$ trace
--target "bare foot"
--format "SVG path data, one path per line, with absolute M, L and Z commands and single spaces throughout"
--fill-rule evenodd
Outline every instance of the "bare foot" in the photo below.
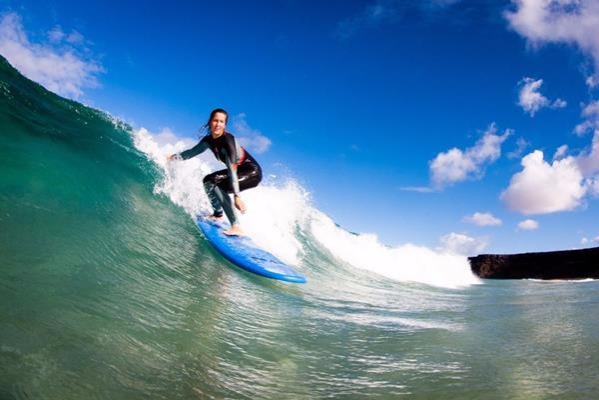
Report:
M 235 225 L 234 225 L 230 228 L 226 230 L 223 231 L 223 235 L 224 234 L 228 236 L 244 236 L 244 233 L 240 226 L 237 224 Z

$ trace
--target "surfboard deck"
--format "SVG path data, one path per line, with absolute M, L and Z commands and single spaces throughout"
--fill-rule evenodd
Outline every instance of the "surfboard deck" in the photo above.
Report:
M 226 222 L 212 221 L 207 219 L 199 215 L 196 219 L 197 226 L 214 248 L 233 264 L 245 270 L 264 277 L 284 281 L 296 283 L 306 283 L 306 278 L 300 275 L 290 267 L 270 253 L 258 247 L 249 237 L 243 236 L 228 236 L 221 232 L 229 226 Z

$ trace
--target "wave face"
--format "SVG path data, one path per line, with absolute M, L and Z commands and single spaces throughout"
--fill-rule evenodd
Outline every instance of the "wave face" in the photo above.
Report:
M 134 130 L 99 111 L 59 97 L 21 76 L 5 60 L 0 59 L 0 384 L 0 398 L 82 399 L 187 398 L 395 398 L 404 394 L 425 398 L 541 398 L 568 394 L 572 387 L 581 398 L 596 391 L 598 348 L 596 339 L 599 317 L 594 297 L 596 282 L 548 284 L 533 282 L 480 284 L 469 272 L 465 258 L 413 245 L 385 246 L 373 235 L 356 235 L 342 229 L 310 203 L 310 194 L 294 179 L 269 176 L 261 186 L 243 193 L 249 208 L 241 223 L 253 239 L 307 276 L 307 285 L 286 284 L 257 277 L 232 266 L 210 248 L 196 228 L 192 216 L 209 210 L 200 177 L 218 167 L 208 156 L 167 165 L 164 155 L 190 145 L 184 142 L 168 143 L 142 129 Z M 584 369 L 579 368 L 580 359 L 589 360 Z

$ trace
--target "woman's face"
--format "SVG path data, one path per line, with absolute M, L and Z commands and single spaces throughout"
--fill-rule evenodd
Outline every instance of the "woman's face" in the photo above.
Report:
M 209 123 L 210 130 L 213 136 L 218 136 L 222 135 L 225 129 L 227 116 L 224 113 L 216 112 L 212 118 Z

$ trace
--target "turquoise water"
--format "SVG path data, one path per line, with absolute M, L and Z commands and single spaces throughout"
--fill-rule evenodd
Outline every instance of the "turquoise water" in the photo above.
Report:
M 193 398 L 302 399 L 329 398 L 590 399 L 599 389 L 599 299 L 597 282 L 489 281 L 446 286 L 392 278 L 392 272 L 373 273 L 341 258 L 311 230 L 298 221 L 293 237 L 300 249 L 296 268 L 309 279 L 304 286 L 262 279 L 231 266 L 205 242 L 187 211 L 156 190 L 165 172 L 134 146 L 132 130 L 101 113 L 58 97 L 22 77 L 3 61 L 0 70 L 0 399 L 186 399 Z M 408 263 L 393 266 L 404 271 L 418 268 Z M 444 264 L 433 266 L 443 272 Z

